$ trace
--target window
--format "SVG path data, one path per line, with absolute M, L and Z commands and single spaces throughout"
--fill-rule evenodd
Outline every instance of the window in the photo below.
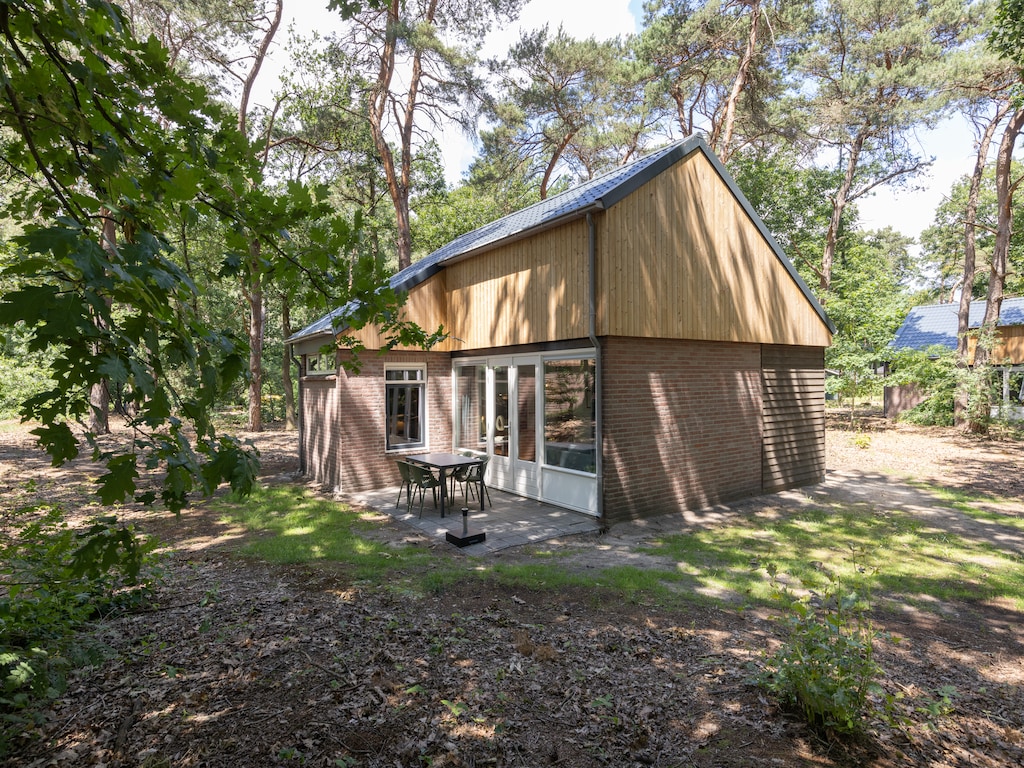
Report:
M 385 389 L 387 449 L 391 450 L 425 445 L 425 369 L 421 367 L 391 368 L 385 370 Z
M 479 453 L 486 452 L 487 446 L 486 412 L 487 406 L 486 365 L 480 364 L 456 365 L 455 373 L 456 419 L 454 425 L 454 444 L 457 449 Z
M 545 464 L 591 473 L 596 471 L 596 446 L 595 391 L 595 370 L 593 358 L 546 360 L 544 364 L 544 418 Z
M 311 354 L 306 356 L 306 375 L 322 375 L 335 374 L 337 370 L 336 358 L 334 352 L 327 353 Z

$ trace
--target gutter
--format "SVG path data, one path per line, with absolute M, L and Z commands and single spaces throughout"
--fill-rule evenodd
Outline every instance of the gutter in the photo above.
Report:
M 602 384 L 603 366 L 601 345 L 597 336 L 596 309 L 597 292 L 596 283 L 596 230 L 592 213 L 588 211 L 586 215 L 589 239 L 588 248 L 588 298 L 589 302 L 588 323 L 588 334 L 595 351 L 595 466 L 597 481 L 597 511 L 599 520 L 604 521 L 603 476 L 603 388 Z

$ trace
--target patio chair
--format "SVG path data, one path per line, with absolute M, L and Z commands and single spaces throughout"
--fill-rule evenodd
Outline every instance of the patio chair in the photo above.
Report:
M 427 488 L 432 490 L 435 508 L 437 505 L 437 490 L 440 486 L 440 482 L 436 476 L 429 470 L 423 467 L 409 463 L 410 481 L 410 491 L 418 489 L 420 494 L 420 504 L 419 517 L 422 517 L 424 498 L 424 493 Z M 408 508 L 411 512 L 411 496 L 409 496 L 409 506 Z
M 403 460 L 395 460 L 401 476 L 402 484 L 400 488 L 399 495 L 395 506 L 398 507 L 400 502 L 403 491 L 407 494 L 407 512 L 411 505 L 411 483 L 410 464 Z
M 461 485 L 464 499 L 472 497 L 476 492 L 477 487 L 481 482 L 485 472 L 490 456 L 484 456 L 479 465 L 470 465 L 458 468 L 452 475 L 453 483 L 457 482 Z M 483 483 L 483 490 L 486 495 L 487 503 L 491 504 L 488 487 Z

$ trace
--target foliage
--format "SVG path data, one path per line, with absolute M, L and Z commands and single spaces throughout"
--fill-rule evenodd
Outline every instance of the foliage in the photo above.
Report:
M 87 620 L 133 603 L 149 592 L 157 576 L 154 557 L 155 541 L 142 542 L 131 527 L 120 527 L 107 518 L 95 520 L 86 531 L 69 528 L 59 507 L 19 509 L 3 517 L 6 532 L 0 540 L 0 674 L 4 677 L 0 695 L 0 756 L 11 738 L 42 716 L 42 709 L 63 690 L 69 669 L 94 657 L 96 649 L 75 635 L 75 630 Z
M 773 654 L 765 654 L 764 666 L 755 676 L 756 682 L 784 702 L 797 708 L 811 725 L 844 733 L 856 733 L 863 730 L 865 717 L 870 709 L 870 697 L 883 693 L 878 681 L 883 671 L 874 658 L 873 645 L 877 634 L 867 616 L 868 605 L 857 592 L 846 587 L 838 576 L 826 573 L 828 579 L 820 594 L 813 590 L 806 596 L 797 596 L 780 578 L 775 566 L 770 564 L 767 568 L 774 598 L 785 612 L 782 620 L 788 634 L 781 647 Z
M 41 423 L 34 433 L 57 465 L 78 455 L 81 439 L 70 426 L 91 413 L 90 390 L 104 381 L 123 391 L 137 435 L 130 453 L 103 453 L 87 431 L 84 438 L 108 468 L 98 487 L 101 500 L 109 503 L 131 498 L 150 504 L 159 497 L 170 509 L 181 509 L 192 492 L 208 493 L 222 481 L 243 492 L 252 485 L 255 459 L 234 439 L 215 434 L 209 412 L 245 375 L 247 349 L 237 334 L 213 324 L 195 299 L 202 289 L 172 257 L 168 233 L 214 219 L 221 235 L 219 276 L 235 277 L 250 271 L 301 274 L 335 306 L 354 299 L 360 325 L 394 309 L 401 302 L 393 292 L 379 289 L 379 275 L 349 264 L 348 279 L 335 282 L 337 257 L 358 240 L 358 221 L 330 214 L 326 189 L 289 181 L 272 193 L 262 181 L 260 155 L 237 128 L 237 119 L 211 100 L 203 87 L 178 75 L 159 41 L 134 39 L 118 7 L 105 0 L 73 0 L 57 5 L 45 0 L 11 0 L 0 5 L 0 65 L 6 98 L 0 105 L 6 165 L 25 182 L 7 195 L 1 215 L 25 222 L 24 233 L 13 239 L 19 256 L 6 270 L 5 292 L 0 298 L 0 325 L 28 330 L 27 353 L 52 352 L 54 386 L 24 402 L 21 416 Z M 167 470 L 161 492 L 136 493 L 139 465 Z M 294 242 L 287 233 L 308 221 L 308 238 Z M 404 338 L 416 337 L 416 329 L 394 323 Z M 333 284 L 346 287 L 340 298 Z
M 587 180 L 637 154 L 650 141 L 659 115 L 647 104 L 641 82 L 645 74 L 628 45 L 619 40 L 574 39 L 560 27 L 553 35 L 547 27 L 523 33 L 504 58 L 488 61 L 489 71 L 499 79 L 499 92 L 487 109 L 492 125 L 485 133 L 484 144 L 492 168 L 503 167 L 508 178 L 523 179 L 538 185 L 541 199 L 547 197 L 559 180 Z
M 904 349 L 894 353 L 890 360 L 892 371 L 888 382 L 897 385 L 914 385 L 927 397 L 912 409 L 899 415 L 899 419 L 907 422 L 924 425 L 952 426 L 954 417 L 954 401 L 958 379 L 955 351 L 939 345 L 925 350 Z
M 907 310 L 908 298 L 902 286 L 912 278 L 906 265 L 909 261 L 909 240 L 891 230 L 870 233 L 856 232 L 851 234 L 848 244 L 839 251 L 830 291 L 825 295 L 828 311 L 837 329 L 832 346 L 826 350 L 826 367 L 838 372 L 827 383 L 829 391 L 851 399 L 851 407 L 856 398 L 877 394 L 881 389 L 883 381 L 879 372 L 889 344 Z
M 1024 71 L 1024 0 L 999 0 L 991 40 L 993 47 L 1001 54 L 1012 61 Z M 1024 96 L 1019 90 L 1024 80 L 1018 86 L 1018 96 Z

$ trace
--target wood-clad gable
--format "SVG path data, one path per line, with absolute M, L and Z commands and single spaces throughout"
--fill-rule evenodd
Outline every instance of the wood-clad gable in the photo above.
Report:
M 599 335 L 630 336 L 804 345 L 824 347 L 830 344 L 829 330 L 766 239 L 709 159 L 697 150 L 611 208 L 601 219 L 598 237 L 599 269 Z
M 733 187 L 709 156 L 697 147 L 663 171 L 653 174 L 608 208 L 591 210 L 595 228 L 597 335 L 827 347 L 832 339 L 826 320 Z M 456 352 L 584 338 L 588 335 L 590 226 L 583 212 L 559 225 L 456 258 L 411 289 L 403 316 L 430 331 L 442 324 L 450 336 L 437 351 Z M 370 328 L 352 334 L 368 348 L 379 348 L 383 340 Z

